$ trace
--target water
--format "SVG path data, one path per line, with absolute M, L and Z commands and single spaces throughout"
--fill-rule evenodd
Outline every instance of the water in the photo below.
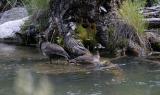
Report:
M 20 68 L 22 69 L 22 68 L 27 70 L 31 72 L 34 84 L 35 85 L 39 85 L 39 82 L 43 76 L 47 77 L 54 90 L 54 94 L 52 95 L 160 95 L 160 69 L 157 67 L 152 67 L 149 65 L 145 65 L 150 63 L 148 63 L 137 58 L 124 58 L 114 62 L 119 64 L 119 65 L 123 70 L 124 71 L 114 69 L 101 71 L 89 70 L 83 67 L 79 66 L 65 65 L 65 61 L 59 61 L 59 65 L 47 64 L 48 63 L 49 63 L 46 58 L 42 56 L 38 49 L 31 47 L 24 47 L 8 45 L 4 44 L 0 44 L 0 95 L 16 95 L 14 90 L 15 88 L 15 81 L 17 77 L 17 73 Z M 56 64 L 58 61 L 55 61 Z

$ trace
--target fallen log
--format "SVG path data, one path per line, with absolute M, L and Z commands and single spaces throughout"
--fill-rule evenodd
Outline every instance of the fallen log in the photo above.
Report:
M 148 24 L 148 28 L 150 29 L 153 28 L 160 28 L 160 18 L 147 18 L 143 20 Z
M 160 30 L 158 29 L 147 29 L 149 30 L 144 30 L 144 32 L 149 32 L 158 33 L 159 35 Z
M 155 17 L 159 17 L 160 15 L 160 10 L 156 10 L 158 11 L 154 11 L 143 13 L 144 17 L 148 18 Z
M 160 10 L 160 5 L 156 5 L 158 6 L 146 7 L 145 10 L 149 10 L 153 11 Z

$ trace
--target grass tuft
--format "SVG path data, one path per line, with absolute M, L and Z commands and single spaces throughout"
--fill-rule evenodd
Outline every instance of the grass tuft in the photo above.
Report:
M 143 15 L 139 13 L 139 9 L 143 7 L 145 5 L 144 1 L 145 2 L 144 0 L 140 1 L 133 1 L 133 2 L 130 0 L 126 0 L 126 2 L 125 0 L 118 11 L 119 17 L 121 18 L 127 23 L 135 28 L 138 33 L 143 33 L 146 27 L 146 24 L 144 20 L 143 21 L 144 17 Z

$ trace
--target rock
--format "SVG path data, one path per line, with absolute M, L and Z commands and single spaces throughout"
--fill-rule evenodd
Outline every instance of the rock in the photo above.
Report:
M 159 17 L 160 15 L 159 16 L 160 10 L 157 11 L 154 11 L 143 13 L 144 16 L 148 18 L 151 17 Z
M 25 18 L 17 20 L 11 21 L 6 22 L 0 25 L 0 38 L 4 38 L 13 37 L 15 33 L 20 31 L 21 24 L 22 25 L 23 25 L 26 19 L 27 21 L 28 17 L 25 17 Z
M 4 24 L 2 23 L 10 21 L 14 20 L 21 19 L 27 16 L 28 16 L 28 12 L 27 12 L 26 8 L 22 7 L 15 7 L 17 8 L 13 8 L 3 13 L 0 19 L 0 24 Z
M 146 37 L 150 43 L 151 45 L 152 50 L 153 48 L 153 51 L 160 51 L 160 35 L 156 33 L 152 32 L 146 32 Z
M 136 43 L 132 41 L 129 41 L 129 43 L 125 53 L 126 53 L 126 55 L 130 56 L 134 56 L 138 57 L 141 56 L 145 56 L 146 54 L 146 53 L 145 49 L 141 47 L 141 46 Z
M 160 42 L 160 35 L 154 32 L 146 32 L 146 37 L 149 41 L 151 43 L 155 43 Z

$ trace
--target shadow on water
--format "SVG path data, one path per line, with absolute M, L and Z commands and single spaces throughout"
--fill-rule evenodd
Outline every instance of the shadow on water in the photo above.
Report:
M 42 56 L 37 49 L 30 47 L 31 48 L 25 47 L 15 46 L 3 44 L 0 44 L 0 95 L 14 95 L 20 95 L 18 91 L 33 91 L 33 93 L 28 95 L 42 95 L 45 91 L 50 93 L 50 88 L 54 89 L 54 95 L 159 95 L 160 91 L 160 68 L 154 68 L 154 69 L 149 66 L 144 64 L 150 64 L 146 62 L 138 59 L 133 57 L 121 59 L 113 62 L 116 63 L 123 69 L 118 69 L 114 68 L 110 70 L 97 71 L 93 70 L 92 71 L 80 66 L 64 65 L 65 61 L 61 60 L 59 65 L 53 64 L 44 64 L 48 63 L 47 59 Z M 18 72 L 20 68 L 24 68 L 27 72 L 22 71 Z M 38 87 L 44 88 L 43 92 L 40 92 Z M 47 86 L 49 84 L 47 88 L 41 85 Z M 45 78 L 42 77 L 47 77 L 47 81 Z M 22 88 L 23 84 L 25 89 Z M 50 95 L 49 93 L 44 95 Z M 28 86 L 28 88 L 24 86 Z M 56 64 L 56 59 L 55 62 Z

